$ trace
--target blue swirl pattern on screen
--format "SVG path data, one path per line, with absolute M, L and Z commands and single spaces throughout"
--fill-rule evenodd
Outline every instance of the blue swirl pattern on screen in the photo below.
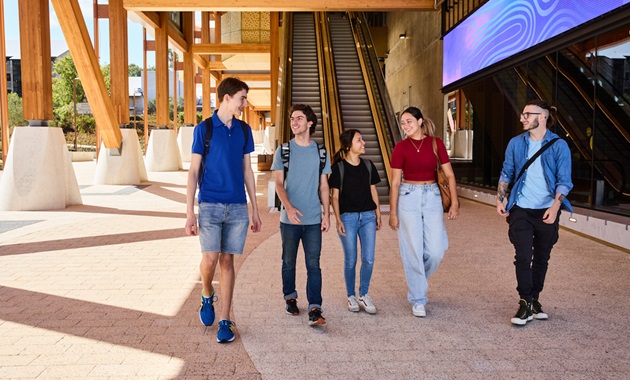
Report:
M 524 50 L 547 40 L 630 2 L 630 0 L 491 0 L 483 6 L 444 37 L 443 85 L 445 86 Z

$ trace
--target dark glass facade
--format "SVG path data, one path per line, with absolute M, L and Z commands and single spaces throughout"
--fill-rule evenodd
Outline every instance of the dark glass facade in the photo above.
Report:
M 630 216 L 630 24 L 622 23 L 578 41 L 535 57 L 524 63 L 494 73 L 459 88 L 474 110 L 472 114 L 472 160 L 453 160 L 453 166 L 459 183 L 495 189 L 502 166 L 505 148 L 511 138 L 522 132 L 519 114 L 528 100 L 538 98 L 556 106 L 558 123 L 552 130 L 566 140 L 572 150 L 574 188 L 568 197 L 574 205 L 622 215 Z

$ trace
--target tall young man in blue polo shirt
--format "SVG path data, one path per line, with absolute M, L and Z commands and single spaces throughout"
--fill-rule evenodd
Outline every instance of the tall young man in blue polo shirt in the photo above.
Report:
M 250 154 L 254 149 L 253 137 L 250 127 L 242 128 L 241 121 L 236 118 L 247 105 L 247 84 L 235 78 L 227 78 L 220 83 L 217 89 L 220 106 L 211 117 L 213 131 L 204 164 L 204 171 L 200 174 L 201 162 L 204 152 L 208 119 L 195 127 L 193 140 L 191 160 L 187 184 L 187 216 L 185 228 L 187 236 L 199 235 L 202 254 L 200 269 L 203 287 L 199 313 L 201 322 L 207 326 L 213 325 L 215 318 L 213 302 L 215 292 L 212 283 L 217 263 L 221 266 L 220 277 L 220 300 L 222 305 L 217 336 L 219 344 L 234 341 L 234 323 L 229 319 L 235 278 L 234 254 L 242 254 L 248 229 L 250 224 L 245 189 L 249 197 L 252 210 L 251 229 L 254 233 L 260 231 L 261 224 L 256 201 L 255 181 L 251 165 Z M 198 185 L 199 218 L 198 222 L 194 212 L 195 194 Z M 250 136 L 244 135 L 245 130 Z
M 567 143 L 561 139 L 556 140 L 525 170 L 520 178 L 516 178 L 529 159 L 539 150 L 558 136 L 547 129 L 555 124 L 555 119 L 548 104 L 540 100 L 534 100 L 527 103 L 520 117 L 525 132 L 511 139 L 506 150 L 505 159 L 499 181 L 496 204 L 498 214 L 509 218 L 509 238 L 515 248 L 516 253 L 514 262 L 517 280 L 517 290 L 520 297 L 518 310 L 511 323 L 521 326 L 534 319 L 544 320 L 548 318 L 539 301 L 539 296 L 543 288 L 551 250 L 558 239 L 560 209 L 573 211 L 566 197 L 573 186 L 571 179 L 571 155 Z M 506 199 L 508 184 L 516 180 L 508 199 Z

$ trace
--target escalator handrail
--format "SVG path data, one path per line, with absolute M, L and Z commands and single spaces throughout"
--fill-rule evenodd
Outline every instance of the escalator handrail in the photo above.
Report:
M 389 134 L 393 145 L 402 140 L 403 135 L 397 118 L 396 118 L 383 73 L 381 69 L 375 49 L 373 40 L 366 20 L 365 13 L 361 12 L 355 13 L 351 11 L 352 18 L 357 20 L 356 26 L 364 44 L 361 47 L 367 57 L 366 62 L 368 62 L 372 69 L 368 73 L 373 76 L 376 86 L 376 90 L 381 100 L 379 105 L 384 108 L 383 113 L 387 119 L 386 122 L 389 127 Z M 389 148 L 393 149 L 393 146 Z

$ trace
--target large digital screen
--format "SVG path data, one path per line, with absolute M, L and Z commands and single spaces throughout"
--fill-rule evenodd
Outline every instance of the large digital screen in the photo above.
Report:
M 443 40 L 444 57 L 443 70 L 443 85 L 445 86 L 531 47 L 541 43 L 566 31 L 622 6 L 628 4 L 630 0 L 490 0 L 446 35 Z

